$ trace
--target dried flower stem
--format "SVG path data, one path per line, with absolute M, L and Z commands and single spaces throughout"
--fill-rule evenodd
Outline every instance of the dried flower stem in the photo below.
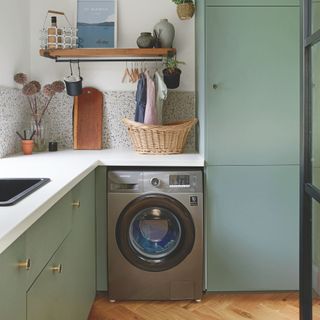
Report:
M 54 96 L 49 96 L 51 97 L 47 98 L 47 101 L 43 110 L 41 116 L 42 117 L 46 111 L 53 97 Z
M 28 100 L 29 104 L 32 114 L 34 113 L 33 107 L 31 101 L 30 97 L 28 97 Z

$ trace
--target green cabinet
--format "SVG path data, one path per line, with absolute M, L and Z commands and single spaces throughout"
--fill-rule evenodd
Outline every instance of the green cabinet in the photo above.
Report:
M 297 1 L 291 0 L 272 1 L 260 0 L 206 0 L 205 32 L 206 68 L 205 148 L 207 196 L 207 253 L 208 257 L 207 286 L 209 291 L 298 290 L 298 272 L 299 160 L 299 9 Z
M 60 320 L 83 320 L 87 319 L 96 291 L 96 260 L 95 237 L 95 172 L 92 172 L 60 200 L 7 249 L 0 256 L 0 319 L 29 320 L 41 320 L 45 319 Z
M 27 262 L 25 252 L 25 238 L 24 235 L 17 240 L 7 249 L 0 255 L 0 319 L 26 320 L 26 309 L 25 292 L 27 273 L 27 265 L 22 265 Z
M 69 210 L 72 215 L 72 226 L 71 231 L 30 288 L 27 293 L 27 320 L 57 319 L 62 320 L 86 320 L 95 297 L 96 289 L 95 238 L 95 176 L 93 172 L 71 191 L 72 202 L 69 202 Z
M 207 224 L 208 258 L 208 291 L 247 291 L 280 290 L 298 290 L 299 244 L 299 166 L 209 166 L 206 171 L 208 184 L 207 189 L 208 209 Z
M 206 159 L 209 165 L 266 165 L 299 164 L 299 8 L 294 6 L 288 7 L 278 7 L 240 6 L 242 2 L 237 1 L 239 6 L 220 6 L 206 7 L 206 127 Z

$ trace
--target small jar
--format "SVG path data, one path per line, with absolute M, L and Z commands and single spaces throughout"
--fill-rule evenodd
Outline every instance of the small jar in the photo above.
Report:
M 137 40 L 137 44 L 139 48 L 153 48 L 154 44 L 154 39 L 151 33 L 149 32 L 142 32 L 138 38 Z

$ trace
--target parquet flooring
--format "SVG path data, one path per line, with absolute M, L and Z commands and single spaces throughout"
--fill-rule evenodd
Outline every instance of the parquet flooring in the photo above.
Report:
M 131 301 L 110 303 L 108 299 L 105 295 L 98 295 L 93 306 L 88 320 L 249 320 L 299 320 L 299 310 L 298 293 L 292 292 L 288 293 L 233 293 L 219 294 L 207 293 L 199 304 L 193 301 Z M 315 302 L 314 315 L 314 320 L 320 320 L 320 300 Z

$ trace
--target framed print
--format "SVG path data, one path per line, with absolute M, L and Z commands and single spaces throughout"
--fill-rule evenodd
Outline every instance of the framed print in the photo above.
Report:
M 79 48 L 115 48 L 117 41 L 117 0 L 78 0 L 77 20 L 78 36 L 78 44 Z

